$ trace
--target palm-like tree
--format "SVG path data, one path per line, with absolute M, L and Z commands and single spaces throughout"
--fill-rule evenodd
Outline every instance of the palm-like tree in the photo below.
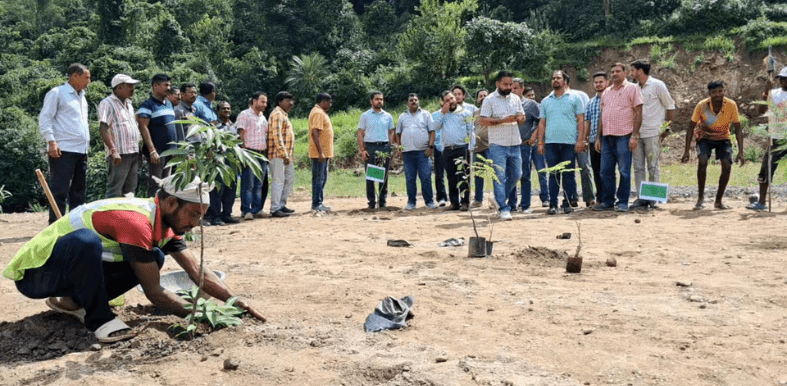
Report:
M 327 61 L 323 56 L 318 53 L 312 53 L 299 57 L 294 55 L 291 64 L 290 75 L 285 81 L 296 96 L 299 94 L 303 97 L 313 97 L 319 92 L 324 79 L 327 75 Z

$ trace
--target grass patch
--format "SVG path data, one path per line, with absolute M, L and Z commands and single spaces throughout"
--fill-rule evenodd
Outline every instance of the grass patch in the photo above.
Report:
M 325 193 L 325 197 L 365 197 L 365 181 L 363 176 L 355 176 L 352 169 L 336 169 L 330 171 Z M 696 171 L 697 165 L 695 160 L 686 164 L 661 164 L 661 182 L 674 187 L 697 187 Z M 756 162 L 748 162 L 742 167 L 734 164 L 730 179 L 729 186 L 752 187 L 758 186 L 757 177 L 760 167 L 760 161 Z M 311 169 L 299 168 L 295 174 L 295 190 L 311 192 Z M 389 176 L 389 195 L 395 193 L 401 197 L 406 197 L 405 174 Z M 713 164 L 708 166 L 706 188 L 717 186 L 717 182 L 721 172 L 720 164 L 715 159 Z M 774 184 L 782 184 L 787 182 L 786 168 L 781 167 L 774 176 Z M 531 175 L 532 189 L 539 189 L 537 174 L 533 169 Z M 486 183 L 485 188 L 486 194 L 491 194 L 492 186 Z M 418 201 L 421 202 L 420 191 L 420 182 L 418 182 L 419 192 Z M 579 183 L 579 173 L 575 179 Z M 434 174 L 432 178 L 434 189 Z M 633 168 L 632 170 L 632 184 L 633 182 Z

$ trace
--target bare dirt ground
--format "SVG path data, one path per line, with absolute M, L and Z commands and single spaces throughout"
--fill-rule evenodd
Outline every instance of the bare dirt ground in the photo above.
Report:
M 547 216 L 540 207 L 533 215 L 516 215 L 514 222 L 494 222 L 495 255 L 487 259 L 467 259 L 467 247 L 437 247 L 443 239 L 472 236 L 469 214 L 429 210 L 364 212 L 364 199 L 328 199 L 335 212 L 321 218 L 308 215 L 308 194 L 299 191 L 292 205 L 298 214 L 283 220 L 262 219 L 231 226 L 206 228 L 207 266 L 227 272 L 227 283 L 241 295 L 251 298 L 269 320 L 265 325 L 245 318 L 242 326 L 205 334 L 191 341 L 176 341 L 165 329 L 179 318 L 161 315 L 137 290 L 130 291 L 120 317 L 142 332 L 131 341 L 101 346 L 78 322 L 49 311 L 42 301 L 27 299 L 17 292 L 11 280 L 0 280 L 0 384 L 5 385 L 635 385 L 778 385 L 787 383 L 787 297 L 787 268 L 784 202 L 778 203 L 775 214 L 747 212 L 743 200 L 727 200 L 735 209 L 692 211 L 693 199 L 679 199 L 653 211 L 622 214 L 582 210 L 570 215 Z M 414 317 L 403 330 L 364 333 L 363 322 L 383 297 L 414 295 Z M 46 213 L 0 215 L 0 264 L 5 265 L 18 248 L 45 225 Z M 581 274 L 566 274 L 564 252 L 573 253 L 577 245 L 575 220 L 581 220 L 584 264 Z M 387 239 L 405 239 L 414 245 L 409 248 L 386 247 Z M 239 365 L 235 371 L 223 369 L 227 358 Z M 389 205 L 403 207 L 405 198 L 390 198 Z M 563 232 L 572 232 L 571 240 L 556 239 Z M 616 258 L 618 267 L 607 267 L 607 258 Z M 178 268 L 168 260 L 164 272 Z

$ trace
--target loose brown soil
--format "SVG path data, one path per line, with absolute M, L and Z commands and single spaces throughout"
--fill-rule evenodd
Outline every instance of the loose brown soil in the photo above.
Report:
M 204 333 L 191 341 L 177 341 L 166 328 L 181 319 L 161 313 L 134 289 L 118 315 L 141 333 L 134 340 L 102 346 L 76 321 L 49 311 L 43 302 L 22 297 L 9 279 L 0 281 L 0 385 L 601 385 L 775 385 L 787 380 L 787 311 L 787 266 L 784 203 L 775 214 L 747 212 L 741 199 L 727 201 L 736 209 L 692 211 L 693 200 L 677 200 L 654 211 L 626 213 L 579 211 L 571 215 L 547 216 L 540 207 L 531 215 L 515 215 L 515 221 L 494 223 L 495 254 L 489 259 L 467 259 L 467 247 L 438 247 L 439 242 L 452 237 L 469 237 L 473 233 L 468 213 L 426 210 L 367 212 L 364 199 L 328 199 L 335 212 L 318 218 L 307 213 L 309 198 L 300 192 L 292 203 L 298 214 L 286 219 L 260 219 L 231 226 L 206 228 L 207 266 L 227 272 L 227 283 L 239 294 L 251 299 L 269 320 L 266 324 L 245 318 L 242 326 Z M 415 296 L 414 317 L 403 330 L 364 333 L 363 320 L 385 296 Z M 0 264 L 5 265 L 19 247 L 46 225 L 46 214 L 0 214 Z M 581 275 L 565 274 L 565 258 L 576 250 L 576 219 L 581 220 L 584 262 Z M 386 247 L 387 239 L 404 239 L 414 245 L 409 248 Z M 406 200 L 400 196 L 388 200 L 393 207 L 403 207 Z M 226 358 L 239 364 L 238 370 L 224 370 Z M 615 257 L 618 267 L 606 267 L 608 257 Z M 567 231 L 574 235 L 568 240 L 555 238 Z M 163 271 L 178 269 L 170 259 Z M 689 287 L 676 286 L 677 281 L 692 283 Z

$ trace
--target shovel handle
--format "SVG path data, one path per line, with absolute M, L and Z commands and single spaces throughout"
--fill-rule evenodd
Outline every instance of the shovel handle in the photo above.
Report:
M 40 169 L 36 169 L 35 171 L 39 181 L 46 196 L 57 218 L 57 219 L 61 219 L 62 215 L 56 203 L 46 180 L 43 174 Z

